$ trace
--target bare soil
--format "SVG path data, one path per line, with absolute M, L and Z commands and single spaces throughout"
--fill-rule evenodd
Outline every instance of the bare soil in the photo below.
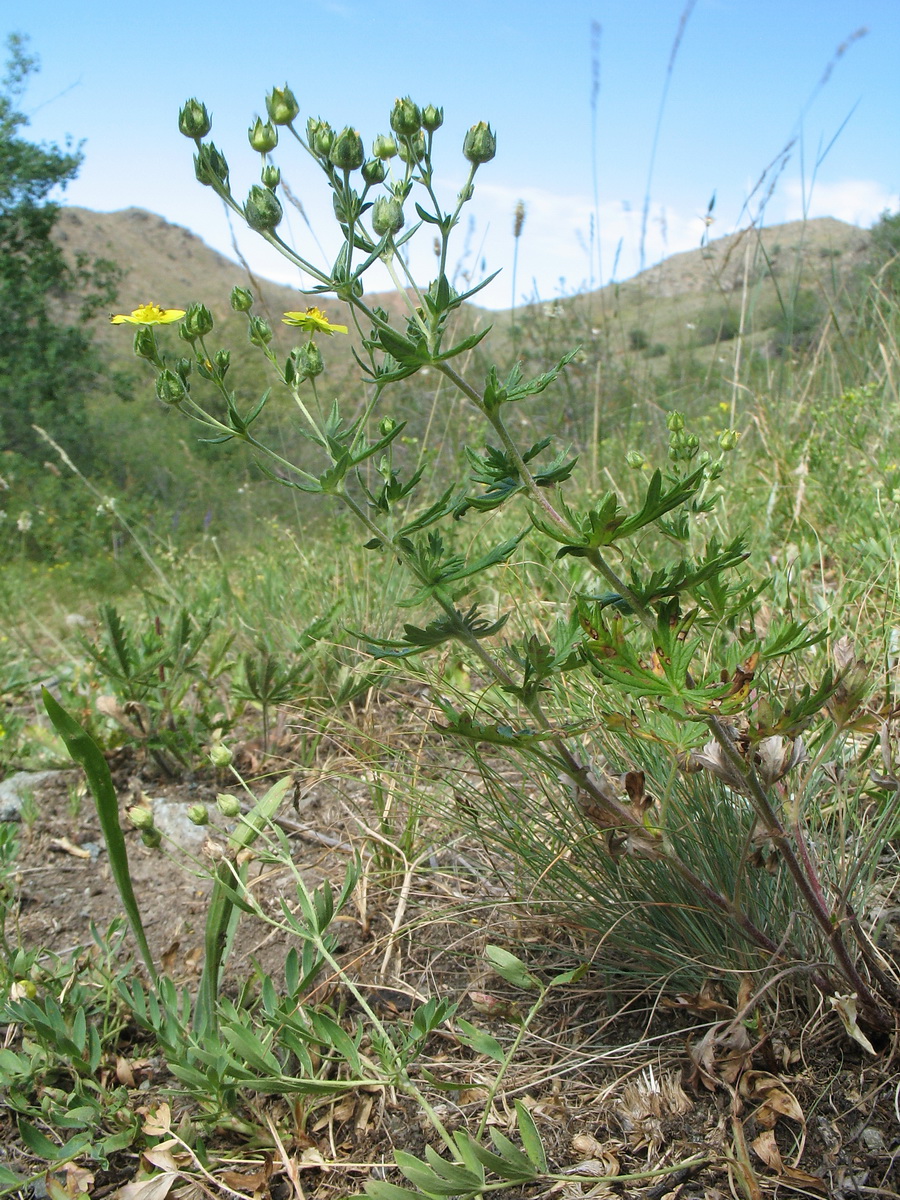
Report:
M 765 1013 L 762 1024 L 736 1044 L 727 1006 L 711 996 L 611 995 L 593 975 L 551 994 L 491 1108 L 490 1123 L 511 1131 L 514 1097 L 530 1109 L 544 1140 L 553 1170 L 579 1170 L 597 1183 L 559 1183 L 562 1196 L 706 1197 L 824 1194 L 835 1197 L 900 1196 L 900 1072 L 894 1043 L 878 1046 L 874 1059 L 846 1037 L 833 1014 Z M 488 871 L 471 870 L 478 853 L 466 851 L 464 869 L 453 847 L 438 849 L 416 871 L 367 872 L 338 925 L 345 969 L 368 988 L 380 1011 L 401 1022 L 414 1005 L 432 994 L 460 1001 L 460 1015 L 509 1044 L 522 998 L 484 967 L 483 948 L 489 941 L 512 950 L 549 975 L 591 953 L 571 932 L 551 927 L 498 893 Z M 247 1108 L 261 1129 L 293 1127 L 293 1141 L 257 1146 L 224 1131 L 207 1147 L 211 1175 L 224 1196 L 297 1197 L 285 1163 L 293 1163 L 304 1196 L 338 1197 L 358 1192 L 375 1171 L 375 1176 L 403 1182 L 390 1165 L 395 1147 L 422 1154 L 429 1128 L 410 1102 L 381 1089 L 337 1099 L 315 1110 L 303 1129 L 282 1099 L 247 1096 Z M 23 944 L 66 955 L 92 945 L 91 924 L 103 933 L 122 912 L 90 797 L 74 802 L 79 772 L 61 772 L 35 794 L 34 817 L 22 830 L 17 880 L 17 933 Z M 195 984 L 201 967 L 208 884 L 186 859 L 146 849 L 135 830 L 126 834 L 133 877 L 152 950 L 164 970 L 184 984 Z M 363 830 L 375 824 L 364 787 L 338 778 L 300 779 L 298 812 L 288 809 L 284 827 L 295 847 L 295 861 L 311 884 L 327 877 L 339 883 L 352 849 L 371 855 L 377 844 Z M 494 1072 L 492 1062 L 461 1045 L 450 1032 L 432 1038 L 427 1067 L 450 1088 L 436 1091 L 432 1100 L 452 1128 L 479 1120 Z M 123 807 L 153 801 L 175 810 L 186 803 L 214 803 L 222 778 L 162 782 L 125 755 L 112 763 Z M 246 918 L 229 963 L 227 990 L 233 994 L 262 970 L 278 976 L 288 948 L 284 936 L 257 920 Z M 104 1197 L 134 1178 L 140 1156 L 119 1154 L 108 1171 L 92 1170 L 87 1194 Z M 171 1098 L 165 1064 L 132 1050 L 135 1089 Z M 269 872 L 256 886 L 266 907 L 291 891 L 288 871 Z M 13 1166 L 21 1149 L 10 1115 L 0 1116 L 0 1143 Z M 601 1177 L 658 1170 L 661 1176 L 608 1185 Z M 201 865 L 212 825 L 198 831 L 193 851 Z M 703 1166 L 678 1171 L 673 1165 L 699 1155 Z M 70 1171 L 66 1186 L 75 1198 L 81 1185 Z M 7 1027 L 6 1044 L 16 1044 L 17 1030 Z

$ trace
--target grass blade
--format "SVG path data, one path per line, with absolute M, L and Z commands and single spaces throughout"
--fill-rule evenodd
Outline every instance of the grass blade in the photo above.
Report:
M 124 835 L 119 822 L 118 798 L 107 763 L 100 749 L 90 736 L 55 699 L 47 689 L 43 687 L 42 695 L 45 708 L 54 727 L 63 740 L 72 759 L 84 769 L 94 798 L 114 880 L 140 952 L 152 980 L 156 984 L 158 978 L 143 926 L 131 878 Z

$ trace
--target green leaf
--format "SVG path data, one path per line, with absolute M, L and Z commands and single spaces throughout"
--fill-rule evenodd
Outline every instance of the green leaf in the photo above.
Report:
M 484 1184 L 484 1172 L 482 1165 L 478 1163 L 475 1171 L 470 1170 L 467 1166 L 449 1162 L 444 1159 L 430 1146 L 426 1146 L 425 1153 L 429 1166 L 443 1179 L 456 1185 L 459 1192 L 478 1190 Z
M 510 1167 L 525 1172 L 533 1172 L 534 1166 L 522 1151 L 512 1143 L 497 1127 L 490 1127 L 490 1136 L 498 1153 Z
M 406 1188 L 380 1180 L 368 1180 L 364 1186 L 365 1194 L 369 1196 L 374 1200 L 431 1200 L 426 1194 L 413 1189 Z
M 109 768 L 100 749 L 86 731 L 67 713 L 46 688 L 41 688 L 44 706 L 54 727 L 65 743 L 71 757 L 84 769 L 94 798 L 114 880 L 142 958 L 154 983 L 158 978 L 146 937 L 132 883 L 125 842 L 118 815 L 118 799 Z
M 491 1034 L 479 1029 L 464 1019 L 459 1017 L 456 1022 L 458 1040 L 479 1054 L 483 1054 L 501 1064 L 505 1061 L 506 1055 L 501 1045 Z
M 526 1182 L 535 1179 L 535 1171 L 524 1155 L 519 1154 L 520 1161 L 526 1164 L 525 1168 L 519 1163 L 513 1163 L 506 1158 L 487 1149 L 473 1141 L 471 1145 L 472 1152 L 487 1169 L 501 1178 L 513 1182 Z
M 531 1114 L 518 1098 L 514 1102 L 518 1120 L 519 1131 L 526 1154 L 536 1170 L 542 1173 L 547 1172 L 547 1161 L 541 1137 Z
M 538 979 L 530 973 L 524 963 L 510 952 L 496 945 L 488 945 L 485 949 L 485 955 L 495 972 L 507 982 L 514 986 L 528 991 L 540 985 Z
M 433 1170 L 416 1157 L 404 1151 L 395 1149 L 394 1155 L 397 1165 L 406 1178 L 417 1188 L 429 1195 L 436 1196 L 450 1196 L 457 1195 L 461 1190 L 458 1185 L 443 1179 Z

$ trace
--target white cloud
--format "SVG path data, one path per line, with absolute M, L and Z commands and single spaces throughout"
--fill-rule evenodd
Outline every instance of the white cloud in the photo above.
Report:
M 785 184 L 783 194 L 784 220 L 793 220 L 829 216 L 864 227 L 870 227 L 885 210 L 895 210 L 898 206 L 898 193 L 889 193 L 883 185 L 873 180 L 860 180 L 848 179 L 829 183 L 815 182 L 805 203 L 803 186 L 800 180 L 788 180 Z

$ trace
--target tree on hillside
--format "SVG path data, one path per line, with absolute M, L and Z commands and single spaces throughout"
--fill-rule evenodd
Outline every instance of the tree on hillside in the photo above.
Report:
M 100 368 L 90 340 L 82 327 L 63 324 L 58 315 L 63 298 L 79 295 L 83 318 L 114 298 L 115 267 L 105 262 L 68 264 L 51 236 L 59 209 L 50 196 L 76 177 L 82 158 L 78 147 L 31 143 L 19 133 L 29 122 L 18 106 L 29 78 L 39 64 L 28 52 L 26 39 L 14 33 L 7 40 L 8 61 L 0 87 L 0 448 L 32 458 L 46 456 L 46 448 L 31 428 L 34 423 L 44 427 L 83 463 L 89 454 L 83 398 L 96 379 Z

